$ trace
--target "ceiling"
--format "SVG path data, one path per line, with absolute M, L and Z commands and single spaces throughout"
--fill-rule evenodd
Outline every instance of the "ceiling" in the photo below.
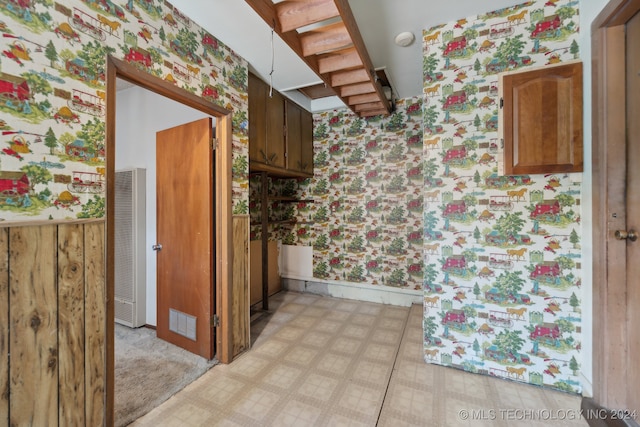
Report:
M 522 3 L 515 0 L 456 0 L 452 3 L 432 0 L 347 0 L 373 66 L 377 70 L 383 69 L 390 84 L 395 98 L 406 98 L 421 95 L 423 86 L 422 77 L 422 31 L 436 25 Z M 272 28 L 243 0 L 171 0 L 172 4 L 188 16 L 195 22 L 248 61 L 250 70 L 267 82 L 272 84 L 273 88 L 299 103 L 312 112 L 345 107 L 345 103 L 336 96 L 311 100 L 297 89 L 324 83 L 322 79 L 274 32 L 272 41 Z M 394 39 L 398 34 L 407 31 L 412 32 L 417 39 L 410 45 L 403 48 L 395 44 Z M 283 0 L 273 0 L 277 3 Z

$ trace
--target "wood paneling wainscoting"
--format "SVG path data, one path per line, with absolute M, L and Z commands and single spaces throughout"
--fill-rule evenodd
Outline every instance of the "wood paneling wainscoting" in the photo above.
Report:
M 249 268 L 250 264 L 249 253 L 249 215 L 233 215 L 233 262 L 232 287 L 231 291 L 232 295 L 232 333 L 232 357 L 234 358 L 238 356 L 249 349 L 251 344 L 250 337 L 250 300 L 249 291 L 250 275 Z
M 105 257 L 105 220 L 92 220 L 83 222 L 8 227 L 0 228 L 0 427 L 17 425 L 68 426 L 99 426 L 105 423 L 106 358 L 105 335 L 106 320 Z

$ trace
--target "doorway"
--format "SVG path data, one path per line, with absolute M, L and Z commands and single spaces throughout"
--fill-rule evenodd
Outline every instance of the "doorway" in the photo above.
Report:
M 106 174 L 107 178 L 106 217 L 106 258 L 107 262 L 106 281 L 107 294 L 106 299 L 106 425 L 113 425 L 114 421 L 114 276 L 114 201 L 116 105 L 116 82 L 119 78 L 205 113 L 216 118 L 217 123 L 215 135 L 218 143 L 214 158 L 215 180 L 215 201 L 213 210 L 215 221 L 213 245 L 216 252 L 214 281 L 215 285 L 215 312 L 221 321 L 216 328 L 216 357 L 222 363 L 229 363 L 231 359 L 231 336 L 230 332 L 231 322 L 227 320 L 231 313 L 230 297 L 232 253 L 231 248 L 232 217 L 231 212 L 231 154 L 232 150 L 231 137 L 231 117 L 230 112 L 149 74 L 139 70 L 125 62 L 109 56 L 107 62 Z
M 638 175 L 636 162 L 640 156 L 637 118 L 640 106 L 640 62 L 638 55 L 640 48 L 640 3 L 636 0 L 611 0 L 594 21 L 591 28 L 593 76 L 592 82 L 593 98 L 592 128 L 593 142 L 592 154 L 593 158 L 593 340 L 594 394 L 593 401 L 586 399 L 585 408 L 595 406 L 619 411 L 640 409 L 640 332 L 636 326 L 640 321 L 640 287 L 637 260 L 640 255 L 640 241 L 635 241 L 632 231 L 640 228 L 638 206 Z

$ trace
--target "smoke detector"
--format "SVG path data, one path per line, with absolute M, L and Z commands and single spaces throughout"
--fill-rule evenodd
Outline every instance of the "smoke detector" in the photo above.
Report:
M 398 34 L 395 38 L 395 42 L 398 46 L 405 47 L 406 47 L 410 45 L 414 42 L 415 38 L 414 34 L 410 32 L 403 32 Z

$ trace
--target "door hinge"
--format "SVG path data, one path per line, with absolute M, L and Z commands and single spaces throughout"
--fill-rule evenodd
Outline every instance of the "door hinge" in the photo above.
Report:
M 504 102 L 503 98 L 500 98 L 499 104 L 499 108 L 503 108 L 504 104 Z
M 214 151 L 218 149 L 218 140 L 214 137 L 213 137 L 210 142 L 211 150 Z
M 211 318 L 210 323 L 212 327 L 219 327 L 220 325 L 220 320 L 218 315 L 216 314 L 214 314 Z

